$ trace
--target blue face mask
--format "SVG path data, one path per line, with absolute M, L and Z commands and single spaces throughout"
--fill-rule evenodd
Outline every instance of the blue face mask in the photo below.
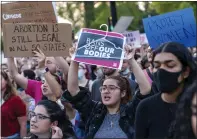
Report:
M 83 69 L 79 69 L 78 72 L 78 80 L 82 80 L 84 76 L 84 72 Z
M 128 67 L 125 71 L 121 72 L 122 75 L 127 75 L 130 71 Z

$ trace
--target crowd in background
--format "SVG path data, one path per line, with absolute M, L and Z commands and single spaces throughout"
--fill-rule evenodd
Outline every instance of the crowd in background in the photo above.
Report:
M 9 138 L 28 137 L 32 139 L 41 138 L 88 138 L 86 139 L 100 138 L 143 139 L 141 138 L 158 139 L 170 138 L 177 139 L 193 139 L 197 138 L 196 126 L 197 110 L 196 98 L 197 96 L 197 47 L 188 48 L 176 42 L 170 42 L 163 44 L 154 50 L 147 44 L 143 44 L 141 48 L 135 49 L 125 46 L 124 54 L 125 56 L 121 70 L 112 69 L 94 65 L 89 65 L 71 60 L 72 55 L 76 52 L 76 46 L 70 47 L 70 56 L 64 57 L 46 57 L 42 51 L 38 48 L 34 53 L 34 57 L 12 58 L 7 58 L 7 62 L 1 64 L 1 137 Z

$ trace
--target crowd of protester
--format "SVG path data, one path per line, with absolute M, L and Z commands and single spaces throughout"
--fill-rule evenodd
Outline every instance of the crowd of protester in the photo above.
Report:
M 148 44 L 142 45 L 140 49 L 130 48 L 127 44 L 124 48 L 125 57 L 121 70 L 114 69 L 93 65 L 89 65 L 71 60 L 72 55 L 76 52 L 75 44 L 70 50 L 70 56 L 64 57 L 46 57 L 42 51 L 38 48 L 34 52 L 34 57 L 15 58 L 13 57 L 7 58 L 7 63 L 1 63 L 1 138 L 23 138 L 38 139 L 45 138 L 72 139 L 83 138 L 88 139 L 101 138 L 140 139 L 146 138 L 151 139 L 193 139 L 197 138 L 196 124 L 197 112 L 197 51 L 196 47 L 188 48 L 181 44 L 174 42 L 169 42 L 161 45 L 153 50 Z

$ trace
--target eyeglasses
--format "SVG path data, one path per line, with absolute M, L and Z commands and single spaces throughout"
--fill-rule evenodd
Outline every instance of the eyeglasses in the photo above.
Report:
M 41 114 L 36 114 L 35 112 L 31 111 L 28 113 L 28 116 L 31 120 L 35 115 L 36 119 L 36 120 L 40 121 L 45 119 L 49 119 L 51 118 Z
M 103 92 L 107 90 L 109 92 L 113 92 L 117 89 L 119 89 L 121 88 L 113 85 L 108 85 L 110 86 L 102 86 L 99 88 L 100 92 Z

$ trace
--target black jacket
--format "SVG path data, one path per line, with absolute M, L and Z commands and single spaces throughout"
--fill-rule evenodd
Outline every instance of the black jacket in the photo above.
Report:
M 82 119 L 85 123 L 85 138 L 88 139 L 93 139 L 96 133 L 99 129 L 101 125 L 102 124 L 106 114 L 107 114 L 107 109 L 105 105 L 100 102 L 98 102 L 91 100 L 88 90 L 82 87 L 80 87 L 80 91 L 76 96 L 72 97 L 67 89 L 62 96 L 63 97 L 69 101 L 79 112 L 81 115 Z M 134 97 L 132 101 L 125 105 L 121 105 L 120 110 L 120 117 L 119 124 L 121 129 L 122 129 L 129 139 L 133 139 L 134 137 L 134 121 L 136 109 L 141 99 L 145 98 L 147 96 L 143 96 L 138 92 Z

